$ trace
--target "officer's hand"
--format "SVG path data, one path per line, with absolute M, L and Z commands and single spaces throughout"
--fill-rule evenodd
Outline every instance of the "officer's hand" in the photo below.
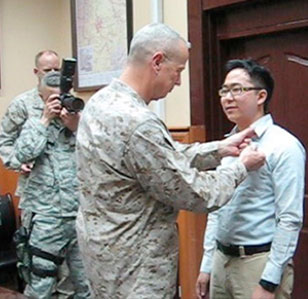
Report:
M 241 153 L 239 158 L 240 160 L 245 166 L 248 171 L 255 170 L 259 169 L 265 162 L 265 157 L 264 153 L 263 153 L 256 148 L 252 146 L 247 146 Z
M 225 139 L 221 141 L 220 140 L 219 148 L 218 152 L 221 157 L 230 156 L 238 156 L 243 148 L 244 148 L 250 143 L 251 139 L 255 134 L 254 130 L 252 128 L 248 128 L 244 130 Z
M 263 286 L 258 285 L 255 289 L 252 296 L 252 299 L 275 299 L 275 293 L 273 293 L 269 292 L 263 288 L 261 287 Z
M 69 113 L 65 107 L 63 107 L 60 114 L 60 117 L 64 125 L 73 132 L 77 130 L 80 117 L 80 112 L 76 113 Z
M 208 273 L 200 272 L 200 273 L 197 280 L 195 288 L 196 288 L 196 291 L 197 299 L 204 299 L 205 297 L 208 293 L 210 277 L 210 274 Z
M 47 127 L 50 123 L 52 119 L 59 116 L 61 111 L 62 107 L 61 103 L 59 99 L 59 95 L 57 94 L 51 94 L 46 101 L 44 107 L 43 114 L 41 119 L 41 123 L 45 126 Z

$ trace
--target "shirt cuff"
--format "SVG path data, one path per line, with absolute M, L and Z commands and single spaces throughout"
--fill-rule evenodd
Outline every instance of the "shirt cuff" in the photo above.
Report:
M 212 260 L 205 257 L 203 257 L 200 268 L 200 272 L 209 273 L 211 273 L 212 265 Z
M 262 280 L 265 280 L 270 282 L 274 284 L 280 284 L 281 278 L 283 271 L 284 270 L 280 267 L 274 264 L 269 260 L 266 265 L 261 277 Z

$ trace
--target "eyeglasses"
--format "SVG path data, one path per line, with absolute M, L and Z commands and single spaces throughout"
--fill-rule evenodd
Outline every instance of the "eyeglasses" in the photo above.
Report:
M 238 96 L 245 92 L 247 92 L 251 90 L 260 90 L 264 88 L 260 87 L 244 87 L 240 85 L 235 85 L 229 88 L 227 87 L 222 87 L 218 92 L 219 96 L 222 97 L 226 97 L 229 92 L 230 92 L 233 97 L 236 96 Z

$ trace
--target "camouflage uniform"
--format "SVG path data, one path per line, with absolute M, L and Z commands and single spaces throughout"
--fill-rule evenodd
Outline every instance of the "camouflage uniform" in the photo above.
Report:
M 77 218 L 77 230 L 81 253 L 94 298 L 128 298 L 132 299 L 155 298 L 172 298 L 175 292 L 178 254 L 178 239 L 176 225 L 176 220 L 179 208 L 197 212 L 207 212 L 215 210 L 229 200 L 235 188 L 247 175 L 246 169 L 241 162 L 225 167 L 218 167 L 216 171 L 201 171 L 218 165 L 220 161 L 217 155 L 217 142 L 202 144 L 182 145 L 174 141 L 165 126 L 154 113 L 150 111 L 141 97 L 127 85 L 115 79 L 109 86 L 96 93 L 87 104 L 80 121 L 77 137 L 77 150 L 78 176 L 81 186 L 80 207 Z
M 17 159 L 15 154 L 14 147 L 15 142 L 19 135 L 23 125 L 29 117 L 40 116 L 44 105 L 36 87 L 32 89 L 27 91 L 14 98 L 4 116 L 1 122 L 0 127 L 0 156 L 4 164 L 7 168 L 19 171 L 21 166 L 21 162 Z M 20 173 L 18 180 L 18 185 L 15 194 L 21 197 L 23 186 L 25 184 L 26 176 Z
M 6 166 L 18 169 L 22 163 L 34 162 L 34 166 L 22 187 L 20 208 L 26 211 L 31 211 L 34 215 L 31 220 L 32 226 L 29 243 L 34 253 L 32 260 L 33 271 L 40 271 L 39 275 L 31 273 L 31 283 L 26 287 L 25 294 L 32 298 L 50 298 L 53 287 L 56 282 L 56 275 L 44 277 L 46 273 L 56 273 L 59 264 L 65 259 L 70 269 L 70 275 L 75 287 L 75 298 L 89 298 L 89 293 L 78 248 L 75 226 L 75 221 L 78 204 L 78 184 L 76 176 L 75 153 L 75 135 L 67 136 L 67 130 L 59 119 L 53 119 L 47 129 L 40 122 L 44 104 L 40 97 L 38 101 L 22 96 L 18 101 L 13 101 L 2 121 L 1 144 L 1 156 Z M 13 151 L 9 151 L 9 140 L 2 137 L 13 131 L 17 133 Z M 44 252 L 44 257 L 36 252 Z M 7 148 L 7 156 L 4 154 Z M 26 109 L 22 110 L 23 104 Z

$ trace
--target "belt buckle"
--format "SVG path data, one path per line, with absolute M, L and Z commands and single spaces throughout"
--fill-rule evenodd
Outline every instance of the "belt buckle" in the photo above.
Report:
M 239 246 L 239 253 L 240 257 L 242 257 L 246 255 L 245 253 L 245 249 L 244 246 Z

